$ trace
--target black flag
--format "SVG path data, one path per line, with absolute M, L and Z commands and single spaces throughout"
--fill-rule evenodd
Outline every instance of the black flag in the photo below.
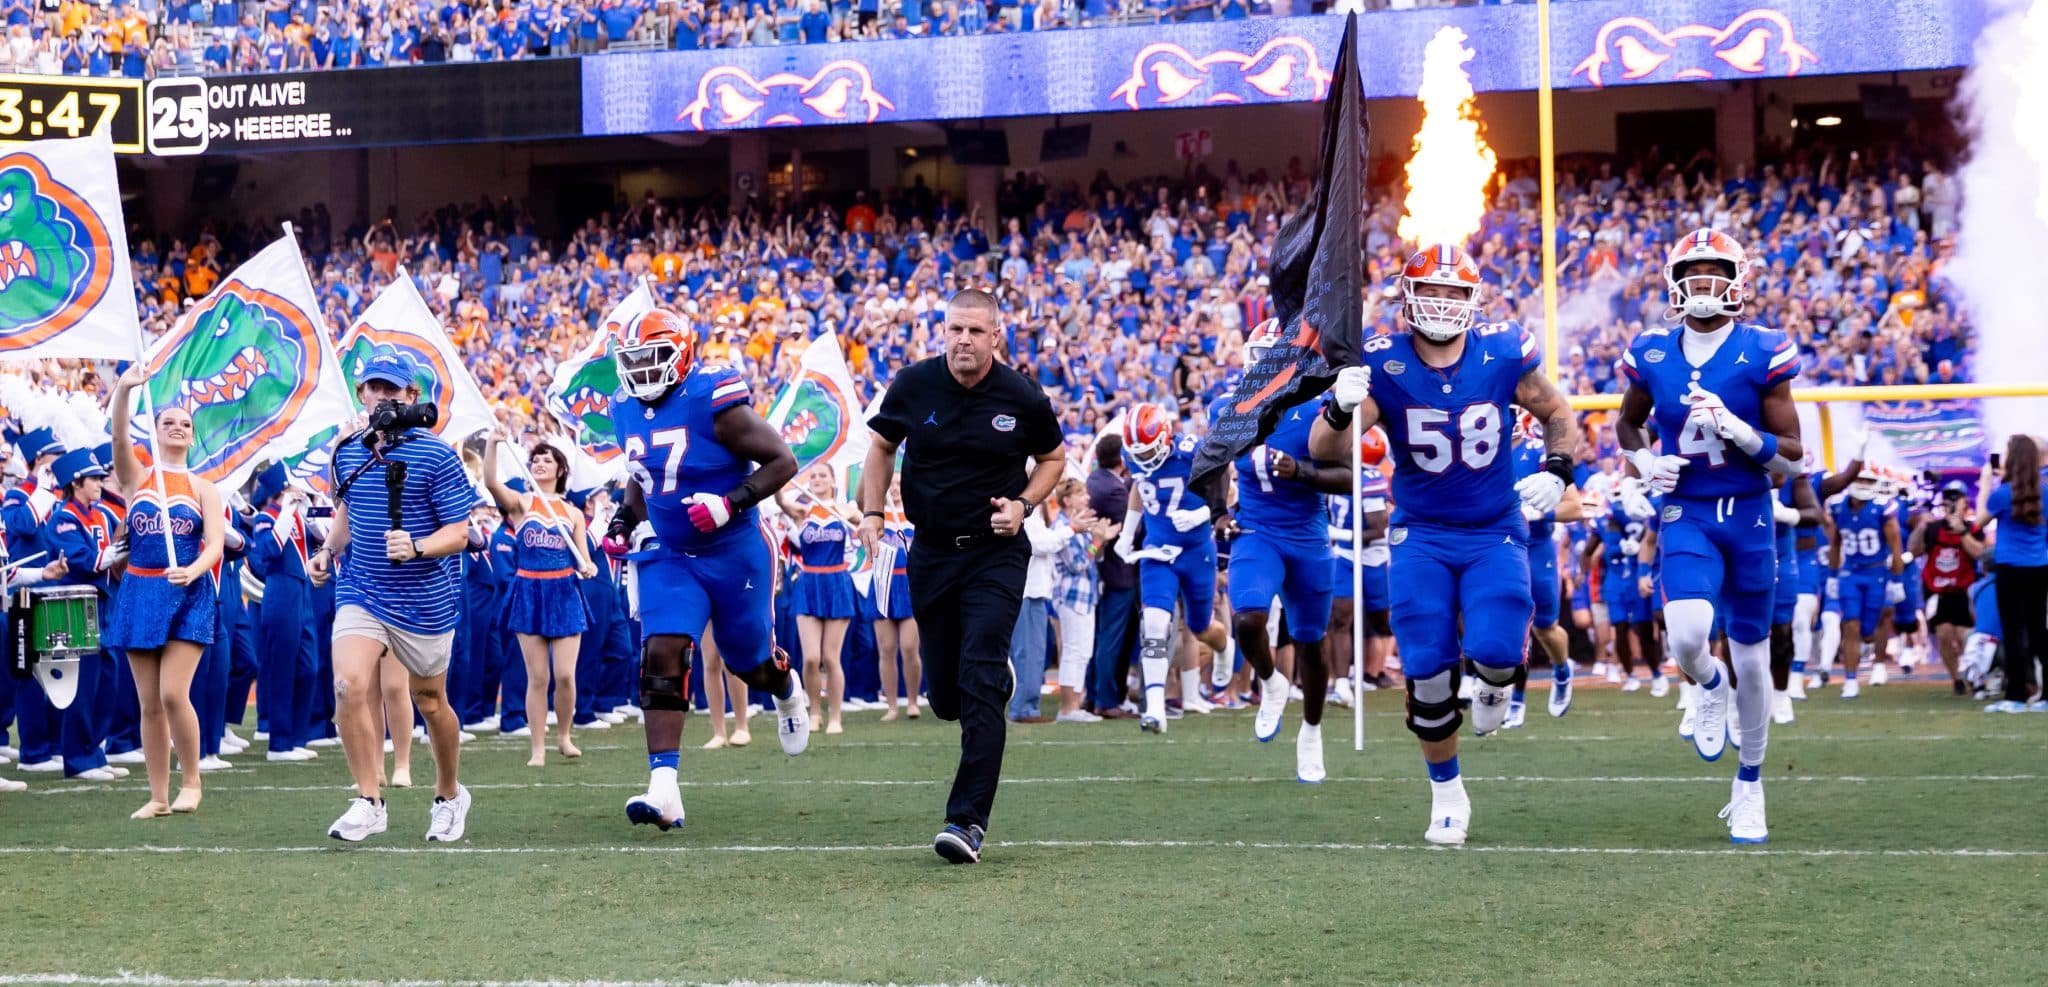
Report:
M 1278 231 L 1270 268 L 1271 288 L 1281 340 L 1247 368 L 1240 382 L 1217 410 L 1193 468 L 1195 482 L 1225 465 L 1269 435 L 1284 410 L 1322 394 L 1334 378 L 1336 369 L 1358 363 L 1362 318 L 1361 226 L 1363 221 L 1365 162 L 1369 130 L 1356 54 L 1356 14 L 1348 15 L 1324 109 L 1317 181 L 1310 199 Z

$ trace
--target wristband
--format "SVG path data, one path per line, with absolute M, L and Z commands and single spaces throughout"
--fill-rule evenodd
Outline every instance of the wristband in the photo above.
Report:
M 1323 404 L 1321 415 L 1326 422 L 1334 428 L 1340 431 L 1348 430 L 1351 426 L 1354 419 L 1354 412 L 1341 410 L 1334 401 L 1329 401 Z
M 724 495 L 733 514 L 736 515 L 758 504 L 763 497 L 751 486 L 751 475 L 731 491 Z
M 886 518 L 885 512 L 879 511 L 869 510 L 863 512 L 863 518 Z
M 1570 459 L 1561 453 L 1552 453 L 1545 456 L 1542 467 L 1544 471 L 1556 476 L 1568 487 L 1572 486 L 1575 482 Z
M 1752 460 L 1759 465 L 1767 467 L 1777 456 L 1780 440 L 1776 434 L 1768 432 L 1760 432 L 1760 444 L 1757 450 L 1749 455 Z

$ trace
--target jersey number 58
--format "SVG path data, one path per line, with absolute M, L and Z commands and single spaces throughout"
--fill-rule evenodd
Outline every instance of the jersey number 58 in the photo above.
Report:
M 1503 417 L 1498 407 L 1490 402 L 1467 406 L 1458 414 L 1454 425 L 1451 412 L 1439 409 L 1410 407 L 1407 411 L 1406 427 L 1410 456 L 1416 466 L 1429 473 L 1443 473 L 1456 461 L 1475 471 L 1486 468 L 1494 461 L 1501 447 Z

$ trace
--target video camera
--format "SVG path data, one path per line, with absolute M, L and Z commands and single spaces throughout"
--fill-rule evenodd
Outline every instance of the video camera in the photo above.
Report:
M 371 430 L 382 434 L 388 441 L 416 428 L 431 429 L 439 420 L 437 405 L 431 402 L 407 403 L 394 399 L 387 399 L 378 403 L 368 416 L 368 425 Z

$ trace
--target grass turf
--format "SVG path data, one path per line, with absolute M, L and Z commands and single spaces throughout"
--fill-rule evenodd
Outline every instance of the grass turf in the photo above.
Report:
M 797 760 L 783 757 L 764 718 L 749 749 L 683 754 L 688 827 L 668 835 L 626 825 L 621 804 L 645 779 L 637 727 L 579 734 L 585 758 L 528 770 L 523 740 L 489 739 L 464 747 L 463 776 L 476 795 L 467 838 L 452 851 L 424 842 L 432 762 L 417 748 L 414 789 L 391 792 L 391 832 L 351 847 L 324 836 L 348 798 L 339 750 L 304 765 L 236 758 L 250 769 L 210 776 L 200 814 L 144 823 L 125 818 L 145 797 L 138 776 L 107 786 L 31 778 L 31 792 L 0 797 L 0 899 L 9 903 L 0 975 L 149 973 L 175 979 L 486 979 L 1048 983 L 1645 983 L 2040 982 L 2048 845 L 2043 788 L 2048 716 L 1986 716 L 1940 687 L 1892 685 L 1845 704 L 1832 689 L 1800 706 L 1797 725 L 1775 728 L 1766 769 L 1773 842 L 1762 852 L 1730 847 L 1718 819 L 1735 755 L 1704 765 L 1676 735 L 1671 701 L 1588 689 L 1565 720 L 1543 716 L 1538 689 L 1526 730 L 1464 744 L 1463 763 L 1476 809 L 1470 847 L 1427 850 L 1419 838 L 1429 798 L 1417 754 L 1387 693 L 1371 697 L 1366 754 L 1349 750 L 1350 712 L 1332 709 L 1326 740 L 1330 782 L 1316 788 L 1293 781 L 1294 708 L 1278 742 L 1251 742 L 1249 712 L 1181 719 L 1165 738 L 1142 737 L 1131 723 L 1014 727 L 989 850 L 982 865 L 950 868 L 931 853 L 958 733 L 935 720 L 881 725 L 868 713 Z M 693 716 L 686 743 L 709 735 Z

